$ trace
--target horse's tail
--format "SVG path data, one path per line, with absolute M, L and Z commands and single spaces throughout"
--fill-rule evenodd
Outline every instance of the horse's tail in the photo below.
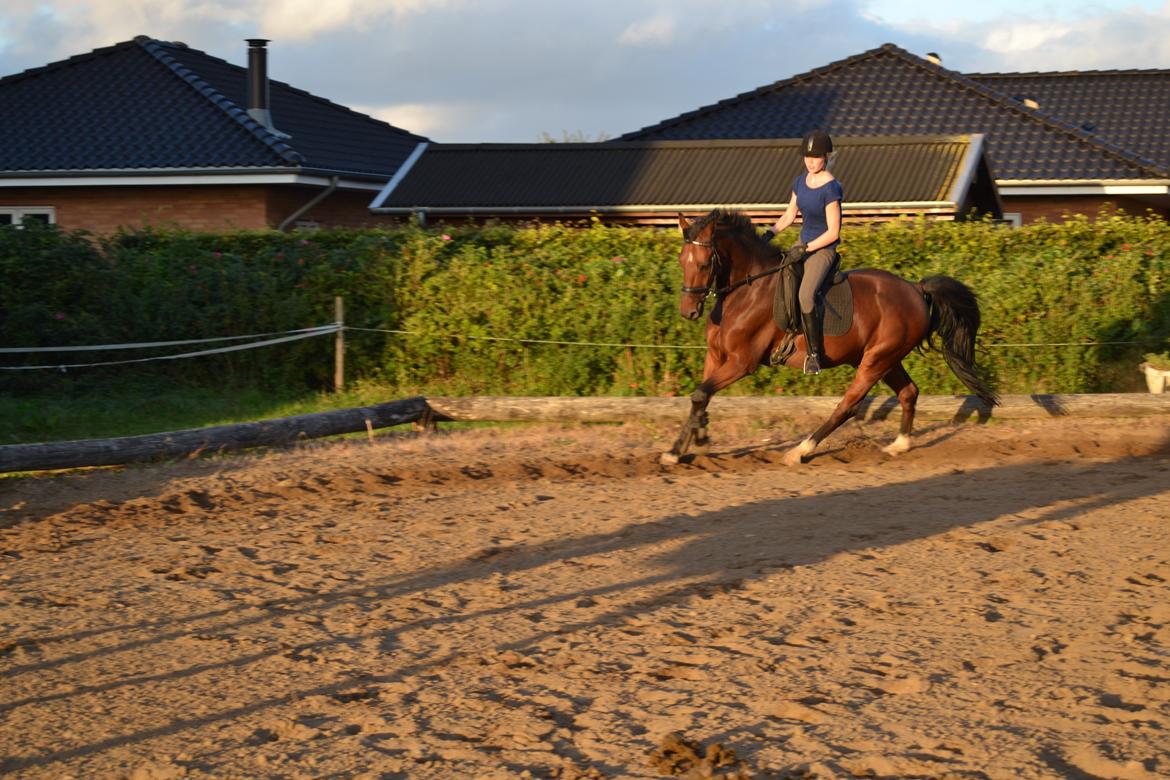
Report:
M 930 326 L 925 339 L 928 345 L 933 347 L 932 336 L 936 334 L 940 337 L 942 353 L 947 364 L 956 376 L 988 406 L 999 405 L 999 397 L 975 365 L 975 340 L 981 321 L 978 299 L 975 293 L 959 280 L 943 275 L 925 277 L 918 285 L 927 301 L 930 317 Z

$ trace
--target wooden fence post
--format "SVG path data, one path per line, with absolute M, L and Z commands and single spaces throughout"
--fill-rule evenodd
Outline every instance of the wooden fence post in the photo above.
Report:
M 335 322 L 338 327 L 335 337 L 335 364 L 334 387 L 335 392 L 342 392 L 344 381 L 345 346 L 344 339 L 344 305 L 343 298 L 335 295 Z

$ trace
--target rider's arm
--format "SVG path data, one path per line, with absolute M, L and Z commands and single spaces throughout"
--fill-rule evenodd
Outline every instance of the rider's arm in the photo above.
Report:
M 798 213 L 796 193 L 793 192 L 786 210 L 782 216 L 775 222 L 772 228 L 774 232 L 779 233 L 792 225 Z
M 840 200 L 835 200 L 826 205 L 826 216 L 827 230 L 807 244 L 806 250 L 810 253 L 829 245 L 838 240 L 840 234 L 841 216 L 841 204 Z

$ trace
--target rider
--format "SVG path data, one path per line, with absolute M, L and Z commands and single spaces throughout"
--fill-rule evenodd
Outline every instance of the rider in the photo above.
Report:
M 771 228 L 776 234 L 791 226 L 799 212 L 803 219 L 799 241 L 787 250 L 786 260 L 793 263 L 804 262 L 804 271 L 798 295 L 803 329 L 806 340 L 806 356 L 803 368 L 805 374 L 819 374 L 824 353 L 823 329 L 824 299 L 820 291 L 826 277 L 838 262 L 837 249 L 840 239 L 842 188 L 840 183 L 828 169 L 828 157 L 833 148 L 830 135 L 815 129 L 803 138 L 801 147 L 806 172 L 797 176 L 793 183 L 792 193 L 787 209 Z

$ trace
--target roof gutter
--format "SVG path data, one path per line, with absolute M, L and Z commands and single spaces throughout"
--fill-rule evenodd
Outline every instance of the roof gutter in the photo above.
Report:
M 161 169 L 155 174 L 143 169 L 105 171 L 88 175 L 55 171 L 48 173 L 31 172 L 13 176 L 0 175 L 0 189 L 11 187 L 87 187 L 110 186 L 153 186 L 279 184 L 326 186 L 334 178 L 339 178 L 341 174 L 325 171 L 316 174 L 301 168 L 268 168 L 249 171 L 245 169 L 189 169 L 185 170 Z M 385 185 L 379 180 L 362 181 L 349 178 L 341 178 L 339 186 L 343 189 L 380 190 Z
M 497 214 L 518 214 L 617 213 L 671 213 L 720 209 L 732 209 L 746 211 L 785 211 L 789 205 L 785 203 L 730 203 L 647 204 L 556 206 L 500 206 L 496 207 L 476 206 L 413 206 L 371 207 L 371 212 L 383 214 L 488 215 Z M 918 202 L 900 202 L 844 203 L 844 211 L 883 210 L 954 209 L 957 204 L 947 201 L 922 201 Z
M 1006 195 L 1040 196 L 1089 195 L 1161 195 L 1170 194 L 1170 182 L 1163 180 L 1144 181 L 1139 183 L 1115 183 L 1072 181 L 1052 181 L 998 180 L 997 187 Z

